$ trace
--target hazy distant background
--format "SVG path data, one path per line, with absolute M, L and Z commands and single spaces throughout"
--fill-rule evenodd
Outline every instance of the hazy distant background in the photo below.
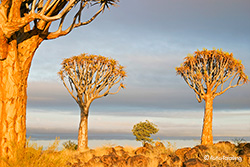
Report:
M 89 25 L 75 29 L 67 36 L 51 41 L 45 41 L 37 50 L 30 72 L 28 87 L 27 132 L 45 133 L 58 133 L 77 132 L 79 121 L 79 107 L 63 86 L 57 74 L 63 59 L 83 53 L 96 54 L 116 59 L 125 66 L 128 76 L 125 81 L 126 89 L 122 90 L 116 95 L 111 95 L 94 101 L 90 109 L 89 124 L 90 133 L 99 134 L 130 133 L 134 124 L 147 119 L 158 125 L 160 134 L 164 136 L 199 136 L 201 132 L 204 107 L 204 103 L 198 103 L 194 93 L 180 76 L 176 76 L 175 67 L 180 65 L 186 55 L 204 47 L 208 49 L 221 48 L 225 51 L 232 52 L 237 59 L 241 59 L 246 68 L 245 72 L 250 76 L 250 0 L 232 0 L 153 0 L 122 0 L 117 8 L 112 7 L 99 16 L 94 22 Z M 230 90 L 214 100 L 214 111 L 213 132 L 215 136 L 250 136 L 250 84 Z

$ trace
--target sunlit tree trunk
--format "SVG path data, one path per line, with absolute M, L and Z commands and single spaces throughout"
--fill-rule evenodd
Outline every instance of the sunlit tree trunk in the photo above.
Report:
M 0 50 L 0 55 L 8 54 L 5 59 L 0 60 L 0 126 L 0 156 L 8 159 L 14 156 L 14 147 L 19 146 L 24 147 L 26 140 L 26 120 L 27 88 L 27 81 L 32 59 L 36 49 L 42 40 L 39 39 L 38 36 L 34 36 L 18 44 L 17 40 L 10 41 L 4 46 L 7 50 Z M 7 53 L 2 53 L 4 51 Z
M 86 106 L 84 107 L 82 107 L 81 110 L 81 115 L 79 128 L 78 135 L 78 151 L 82 152 L 83 151 L 84 151 L 88 149 L 88 120 L 89 106 L 84 105 Z
M 201 140 L 201 144 L 205 145 L 208 144 L 210 145 L 213 144 L 212 126 L 213 112 L 213 99 L 214 99 L 213 97 L 208 95 L 209 96 L 206 96 L 204 100 L 205 100 L 205 107 L 203 123 L 203 127 Z

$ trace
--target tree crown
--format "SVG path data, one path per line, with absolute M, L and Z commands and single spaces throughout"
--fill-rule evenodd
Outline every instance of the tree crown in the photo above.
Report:
M 195 91 L 197 100 L 200 102 L 205 98 L 205 95 L 211 95 L 215 97 L 222 94 L 230 88 L 243 85 L 249 81 L 248 76 L 244 72 L 244 67 L 240 60 L 235 59 L 232 53 L 225 52 L 221 50 L 217 49 L 210 50 L 204 49 L 201 51 L 197 50 L 193 55 L 189 54 L 185 59 L 184 63 L 180 67 L 176 67 L 177 75 L 181 75 L 186 82 L 189 86 L 191 88 Z M 225 84 L 227 85 L 225 88 Z
M 134 125 L 132 130 L 133 134 L 136 138 L 136 141 L 142 141 L 144 145 L 146 141 L 147 142 L 151 143 L 154 140 L 150 138 L 151 136 L 151 134 L 155 134 L 160 130 L 156 127 L 158 126 L 154 124 L 153 123 L 148 121 L 147 119 L 145 122 L 141 122 L 136 124 L 137 125 Z
M 111 92 L 111 88 L 122 80 L 126 77 L 126 73 L 123 66 L 122 66 L 115 60 L 111 58 L 107 58 L 102 56 L 95 55 L 81 54 L 81 55 L 68 58 L 63 60 L 61 70 L 57 73 L 59 74 L 64 85 L 67 89 L 71 95 L 76 101 L 76 102 L 80 104 L 93 101 L 94 99 L 109 95 L 110 94 L 114 94 L 118 93 L 121 88 L 125 88 L 124 84 L 121 82 L 116 92 Z M 66 84 L 65 80 L 68 80 L 69 84 Z

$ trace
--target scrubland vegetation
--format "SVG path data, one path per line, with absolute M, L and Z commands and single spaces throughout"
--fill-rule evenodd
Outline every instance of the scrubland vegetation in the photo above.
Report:
M 17 148 L 15 154 L 16 154 L 16 158 L 12 160 L 2 159 L 6 167 L 80 167 L 169 167 L 180 167 L 203 166 L 222 167 L 226 166 L 231 167 L 250 167 L 250 143 L 241 143 L 237 145 L 227 142 L 221 142 L 211 145 L 198 145 L 192 148 L 187 147 L 185 148 L 177 149 L 169 143 L 155 142 L 157 143 L 151 145 L 147 143 L 142 147 L 135 148 L 127 146 L 124 147 L 120 146 L 105 146 L 83 152 L 79 152 L 75 150 L 75 145 L 71 142 L 64 144 L 64 148 L 63 150 L 58 150 L 59 141 L 57 140 L 45 150 L 41 147 L 34 144 L 27 143 L 27 148 Z M 68 146 L 66 150 L 65 146 Z

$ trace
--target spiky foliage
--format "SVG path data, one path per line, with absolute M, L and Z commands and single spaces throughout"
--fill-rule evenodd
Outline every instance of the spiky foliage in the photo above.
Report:
M 196 97 L 199 103 L 204 99 L 206 94 L 210 94 L 214 97 L 221 95 L 229 89 L 234 87 L 243 85 L 249 81 L 248 76 L 244 72 L 244 67 L 240 60 L 235 59 L 232 53 L 225 52 L 221 50 L 216 49 L 212 50 L 203 49 L 202 51 L 197 50 L 193 55 L 188 55 L 185 59 L 184 63 L 179 67 L 176 68 L 177 74 L 182 76 L 183 78 L 189 86 L 189 87 L 193 89 L 196 94 Z
M 152 143 L 153 139 L 151 138 L 150 138 L 152 134 L 156 134 L 159 130 L 157 127 L 157 125 L 153 124 L 154 123 L 148 121 L 147 119 L 145 122 L 141 122 L 136 124 L 137 125 L 134 125 L 132 130 L 133 134 L 136 138 L 136 141 L 142 141 L 143 146 L 146 142 Z

